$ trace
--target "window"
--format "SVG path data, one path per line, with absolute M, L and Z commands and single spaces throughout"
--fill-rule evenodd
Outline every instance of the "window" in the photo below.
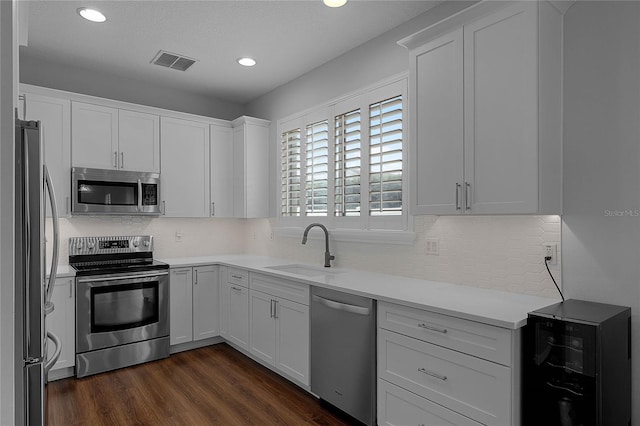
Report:
M 371 215 L 395 215 L 402 214 L 402 188 L 403 166 L 402 158 L 403 144 L 402 96 L 396 97 L 370 105 L 369 130 L 370 134 L 369 205 Z
M 301 130 L 298 128 L 283 133 L 281 143 L 282 151 L 281 156 L 282 160 L 281 167 L 281 193 L 282 197 L 281 204 L 281 216 L 300 216 L 301 182 L 300 172 L 301 168 L 301 140 L 300 136 Z
M 285 226 L 301 226 L 309 222 L 307 216 L 332 228 L 363 230 L 407 230 L 408 217 L 403 195 L 404 190 L 405 120 L 403 105 L 406 98 L 406 80 L 400 80 L 313 110 L 294 119 L 279 122 L 279 132 L 281 136 L 281 224 Z
M 335 116 L 335 137 L 334 141 L 335 157 L 335 181 L 334 192 L 335 196 L 334 211 L 335 216 L 359 216 L 361 209 L 361 133 L 360 110 L 359 109 Z
M 329 141 L 328 120 L 323 121 L 306 126 L 306 177 L 305 181 L 306 195 L 306 216 L 327 216 L 328 197 Z

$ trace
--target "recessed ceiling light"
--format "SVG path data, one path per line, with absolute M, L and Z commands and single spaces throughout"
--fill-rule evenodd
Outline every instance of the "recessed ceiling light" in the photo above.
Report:
M 347 0 L 323 0 L 323 1 L 326 6 L 335 8 L 340 7 L 346 4 Z
M 100 23 L 106 21 L 106 16 L 97 10 L 89 8 L 78 8 L 77 11 L 79 15 L 88 20 L 94 22 Z
M 238 58 L 237 61 L 240 65 L 244 66 L 249 67 L 256 65 L 256 61 L 254 59 L 247 57 L 240 57 L 242 58 Z

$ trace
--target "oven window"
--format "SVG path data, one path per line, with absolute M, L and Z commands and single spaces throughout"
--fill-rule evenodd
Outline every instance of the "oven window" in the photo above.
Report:
M 101 287 L 91 289 L 91 332 L 95 333 L 129 329 L 157 322 L 159 318 L 159 293 L 158 288 L 159 282 L 151 282 L 126 284 Z
M 83 204 L 106 205 L 137 206 L 138 187 L 137 183 L 126 183 L 83 180 L 78 183 L 77 196 L 79 203 Z

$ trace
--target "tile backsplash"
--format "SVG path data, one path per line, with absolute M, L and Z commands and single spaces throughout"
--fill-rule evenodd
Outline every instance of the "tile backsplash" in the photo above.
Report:
M 414 222 L 416 238 L 412 245 L 347 243 L 331 241 L 331 251 L 336 257 L 335 266 L 339 266 L 417 278 L 556 298 L 558 295 L 544 264 L 544 244 L 557 244 L 557 264 L 550 266 L 551 271 L 560 286 L 561 225 L 559 216 L 416 216 Z M 288 258 L 296 261 L 322 265 L 324 252 L 324 241 L 316 239 L 303 246 L 301 242 L 302 232 L 295 238 L 275 235 L 271 240 L 271 231 L 277 220 L 257 219 L 249 222 L 245 233 L 247 253 Z M 439 255 L 427 254 L 428 242 L 437 242 Z
M 557 244 L 558 262 L 549 268 L 560 285 L 561 230 L 560 216 L 418 216 L 413 219 L 417 239 L 410 245 L 384 244 L 368 244 L 351 242 L 331 241 L 331 251 L 336 257 L 335 266 L 366 270 L 424 279 L 557 298 L 557 292 L 546 270 L 543 259 L 545 244 Z M 68 238 L 74 236 L 92 236 L 149 234 L 155 237 L 155 258 L 161 258 L 244 253 L 286 258 L 294 261 L 322 265 L 325 243 L 319 239 L 310 239 L 307 245 L 301 245 L 302 229 L 299 237 L 272 236 L 272 229 L 278 223 L 276 219 L 160 218 L 123 216 L 87 216 L 61 219 L 61 243 L 60 264 L 68 263 Z M 433 241 L 438 245 L 438 255 L 426 254 Z M 51 223 L 47 222 L 48 240 L 51 241 Z M 51 250 L 48 246 L 47 258 L 51 259 Z

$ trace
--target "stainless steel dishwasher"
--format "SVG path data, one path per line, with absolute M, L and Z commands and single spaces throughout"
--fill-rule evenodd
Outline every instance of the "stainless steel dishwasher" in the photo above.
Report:
M 319 397 L 367 425 L 376 425 L 376 320 L 375 301 L 371 299 L 318 287 L 312 287 L 311 308 L 311 391 Z

